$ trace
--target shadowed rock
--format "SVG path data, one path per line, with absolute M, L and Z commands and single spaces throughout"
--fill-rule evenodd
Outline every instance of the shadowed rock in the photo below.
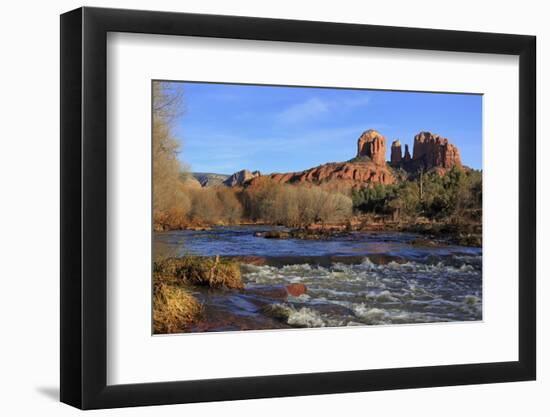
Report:
M 258 171 L 254 171 L 252 172 L 246 169 L 237 172 L 228 177 L 223 183 L 226 185 L 231 187 L 244 185 L 249 182 L 254 178 L 258 177 L 262 174 Z
M 405 150 L 404 161 L 407 162 L 411 160 L 411 155 L 409 151 L 409 147 L 407 143 L 405 146 Z
M 393 142 L 392 141 L 391 152 L 391 156 L 390 160 L 392 166 L 397 166 L 401 163 L 402 157 L 402 150 L 400 141 L 398 139 Z

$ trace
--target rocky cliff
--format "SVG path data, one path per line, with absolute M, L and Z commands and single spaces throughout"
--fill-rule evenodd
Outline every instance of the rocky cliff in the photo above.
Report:
M 431 132 L 421 132 L 414 137 L 413 160 L 419 160 L 423 162 L 426 169 L 438 167 L 449 169 L 455 166 L 461 167 L 462 165 L 458 148 L 450 143 L 449 140 Z
M 241 171 L 232 175 L 224 183 L 229 186 L 254 184 L 262 178 L 268 177 L 279 183 L 308 183 L 319 184 L 336 181 L 342 182 L 355 188 L 359 188 L 376 184 L 393 184 L 401 175 L 391 168 L 400 168 L 412 174 L 417 173 L 419 169 L 429 170 L 433 169 L 440 173 L 444 173 L 454 166 L 462 167 L 458 148 L 449 142 L 449 140 L 431 132 L 421 132 L 415 136 L 414 141 L 412 158 L 406 143 L 404 155 L 400 139 L 392 142 L 390 154 L 390 164 L 386 162 L 386 138 L 378 132 L 372 129 L 364 132 L 357 140 L 357 154 L 355 158 L 346 162 L 329 163 L 298 172 L 278 173 L 262 176 L 259 172 Z
M 194 172 L 192 175 L 197 179 L 202 187 L 206 187 L 220 185 L 230 176 L 223 174 L 210 173 Z
M 357 157 L 369 157 L 372 161 L 374 163 L 378 165 L 385 165 L 386 161 L 386 141 L 385 137 L 375 130 L 371 129 L 366 131 L 359 137 L 357 146 L 358 148 L 357 153 Z
M 301 172 L 279 173 L 268 175 L 273 180 L 280 183 L 313 183 L 318 184 L 330 182 L 339 181 L 356 188 L 377 184 L 391 184 L 395 182 L 395 178 L 390 167 L 387 166 L 385 158 L 386 148 L 386 138 L 378 132 L 372 129 L 366 131 L 358 138 L 357 145 L 357 155 L 353 160 L 346 162 L 324 164 Z
M 391 165 L 396 168 L 399 167 L 411 172 L 415 172 L 422 168 L 425 170 L 435 169 L 439 172 L 443 173 L 455 166 L 462 168 L 462 163 L 460 157 L 460 153 L 457 147 L 450 143 L 448 139 L 436 134 L 429 132 L 420 132 L 414 137 L 413 150 L 413 154 L 411 159 L 407 144 L 405 147 L 405 155 L 401 158 L 401 146 L 398 140 L 393 142 L 392 147 Z
M 353 187 L 360 187 L 378 183 L 385 184 L 391 184 L 395 182 L 394 175 L 388 167 L 384 165 L 378 165 L 370 161 L 359 161 L 355 162 L 350 162 L 332 163 L 326 164 L 300 172 L 293 173 L 271 174 L 270 178 L 280 183 L 313 183 L 317 184 L 335 181 L 341 181 Z
M 249 182 L 254 178 L 258 177 L 262 174 L 258 171 L 254 171 L 252 172 L 246 169 L 237 172 L 233 174 L 223 181 L 224 184 L 231 187 L 236 186 L 240 186 L 244 185 Z
M 398 139 L 393 142 L 392 141 L 391 151 L 390 162 L 392 166 L 398 166 L 401 164 L 402 160 L 402 150 L 400 141 Z
M 405 154 L 403 160 L 404 161 L 406 162 L 411 160 L 411 156 L 409 150 L 408 144 L 406 144 L 405 147 Z

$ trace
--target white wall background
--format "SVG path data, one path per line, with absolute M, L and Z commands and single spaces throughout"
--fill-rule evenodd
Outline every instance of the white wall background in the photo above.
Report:
M 59 294 L 59 14 L 82 5 L 77 1 L 61 0 L 54 3 L 32 1 L 3 3 L 0 27 L 1 61 L 0 118 L 1 122 L 0 181 L 2 200 L 0 207 L 0 320 L 2 336 L 0 344 L 0 415 L 76 415 L 78 411 L 58 402 Z M 438 1 L 401 1 L 368 3 L 364 1 L 294 1 L 214 0 L 98 1 L 88 0 L 88 6 L 116 7 L 364 23 L 388 25 L 533 34 L 538 36 L 538 194 L 539 225 L 538 346 L 539 352 L 538 381 L 534 382 L 292 398 L 98 411 L 94 415 L 220 415 L 229 416 L 302 414 L 331 415 L 340 414 L 403 415 L 414 416 L 515 415 L 542 416 L 550 414 L 550 406 L 546 395 L 550 390 L 550 327 L 547 323 L 550 313 L 550 285 L 547 279 L 550 270 L 544 258 L 550 248 L 550 220 L 540 213 L 550 210 L 549 192 L 550 168 L 541 166 L 542 156 L 550 154 L 550 146 L 541 139 L 550 134 L 550 123 L 543 119 L 550 94 L 550 83 L 543 73 L 549 74 L 550 33 L 543 2 L 532 0 L 483 2 L 467 0 L 450 3 Z

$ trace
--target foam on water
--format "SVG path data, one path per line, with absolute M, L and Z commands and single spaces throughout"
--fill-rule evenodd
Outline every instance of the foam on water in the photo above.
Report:
M 209 331 L 223 330 L 298 327 L 324 327 L 482 320 L 482 249 L 448 245 L 421 247 L 410 244 L 418 235 L 403 233 L 379 233 L 359 232 L 334 237 L 328 240 L 286 239 L 267 239 L 256 237 L 255 232 L 281 228 L 263 225 L 245 226 L 217 227 L 207 231 L 177 231 L 155 234 L 155 254 L 164 248 L 172 255 L 188 253 L 205 256 L 249 256 L 265 260 L 266 265 L 242 264 L 241 270 L 245 291 L 211 291 L 204 289 L 200 291 L 201 301 L 207 306 L 210 319 L 205 328 Z M 283 287 L 292 283 L 305 284 L 308 292 L 299 296 L 286 296 Z
M 481 256 L 457 257 L 452 256 L 445 259 L 436 259 L 433 263 L 410 261 L 400 263 L 393 261 L 383 264 L 376 264 L 366 257 L 358 264 L 335 263 L 328 267 L 306 264 L 285 265 L 280 267 L 271 266 L 243 265 L 243 279 L 247 286 L 298 283 L 305 284 L 308 290 L 306 295 L 298 297 L 289 297 L 286 303 L 276 304 L 282 309 L 285 322 L 294 327 L 320 327 L 338 325 L 413 323 L 480 320 L 482 311 L 481 268 Z
M 325 322 L 317 312 L 309 308 L 304 307 L 296 311 L 291 311 L 288 317 L 287 322 L 290 326 L 305 327 L 325 327 Z

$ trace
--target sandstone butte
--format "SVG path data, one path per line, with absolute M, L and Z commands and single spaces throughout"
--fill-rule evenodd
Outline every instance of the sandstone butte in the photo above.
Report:
M 253 185 L 263 178 L 269 178 L 280 183 L 313 183 L 317 184 L 340 181 L 355 188 L 370 186 L 377 184 L 391 184 L 396 182 L 396 169 L 400 168 L 410 173 L 415 173 L 422 169 L 426 171 L 434 171 L 442 174 L 455 166 L 462 168 L 459 149 L 446 138 L 430 132 L 420 132 L 414 138 L 412 158 L 407 145 L 405 145 L 405 153 L 402 152 L 401 142 L 397 139 L 392 143 L 389 163 L 385 161 L 386 149 L 386 138 L 374 129 L 366 130 L 358 139 L 356 157 L 349 161 L 343 162 L 328 163 L 299 172 L 277 173 L 266 175 L 258 175 L 247 181 L 247 185 Z

